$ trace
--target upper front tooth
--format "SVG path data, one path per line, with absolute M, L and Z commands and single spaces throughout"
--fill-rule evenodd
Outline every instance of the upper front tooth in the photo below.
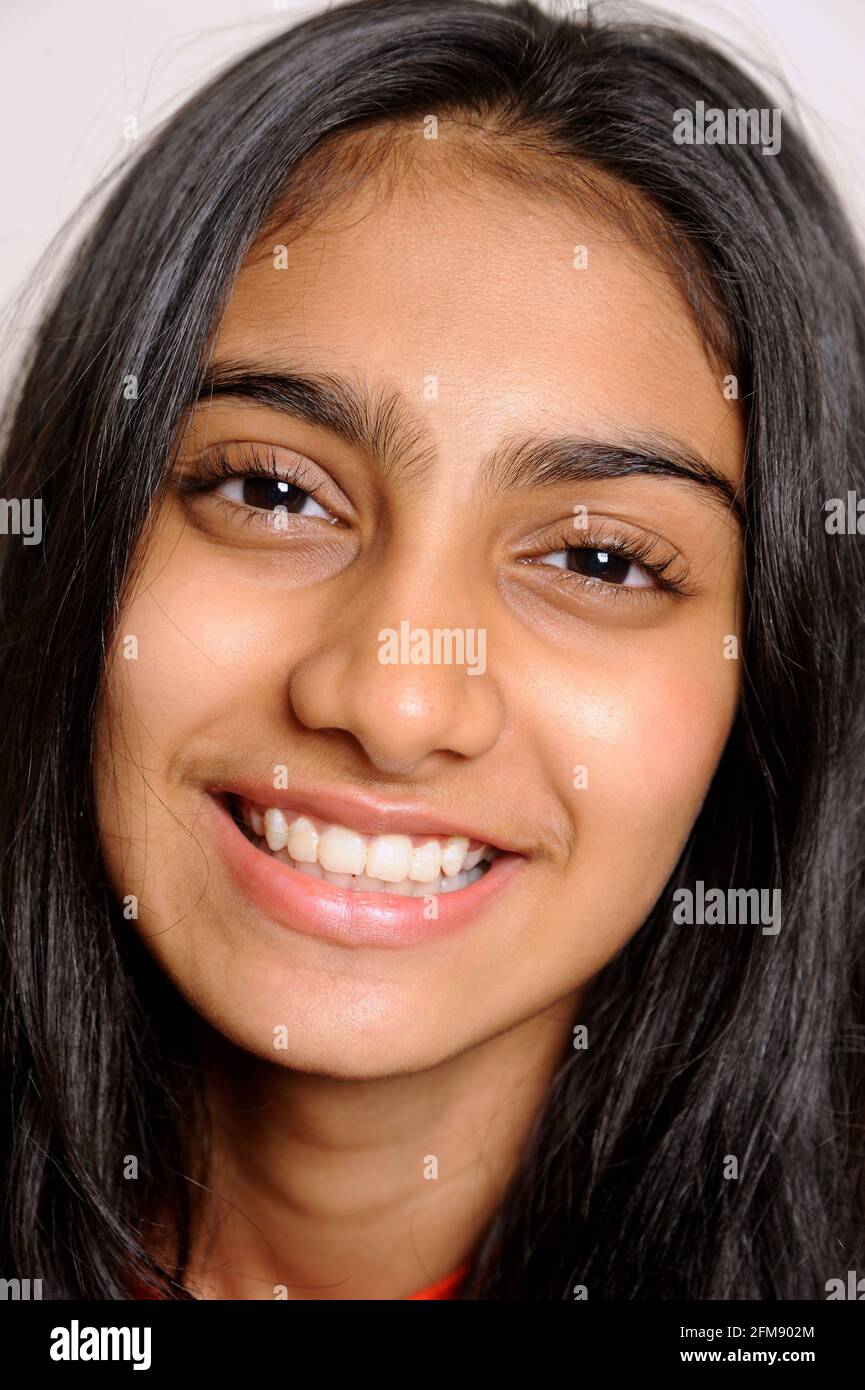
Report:
M 265 835 L 269 849 L 273 852 L 277 852 L 286 846 L 288 838 L 288 824 L 282 811 L 277 808 L 270 808 L 265 811 L 264 822 Z
M 441 857 L 441 871 L 443 875 L 450 877 L 460 872 L 462 868 L 464 859 L 467 853 L 469 842 L 468 838 L 460 836 L 454 836 L 449 838 Z
M 318 855 L 319 835 L 312 821 L 306 817 L 301 816 L 294 820 L 289 827 L 287 845 L 289 854 L 294 861 L 301 863 L 317 863 Z
M 409 876 L 412 854 L 412 844 L 409 835 L 397 835 L 377 836 L 369 846 L 367 853 L 366 872 L 370 877 L 382 879 L 386 882 L 397 882 Z
M 367 857 L 367 847 L 365 837 L 346 828 L 332 825 L 327 827 L 320 836 L 318 847 L 318 860 L 324 869 L 331 872 L 359 875 L 365 872 Z
M 365 873 L 355 876 L 354 886 L 358 891 L 369 892 L 381 892 L 384 886 L 381 880 L 371 878 Z
M 430 882 L 441 873 L 441 848 L 437 840 L 430 840 L 424 844 L 412 849 L 410 868 L 408 877 L 415 882 Z
M 469 853 L 469 839 L 463 836 L 450 836 L 444 845 L 435 837 L 415 846 L 409 835 L 391 834 L 370 837 L 340 825 L 325 825 L 319 830 L 311 817 L 300 815 L 289 821 L 288 816 L 280 807 L 263 810 L 249 803 L 248 815 L 255 833 L 264 833 L 269 850 L 276 854 L 284 850 L 295 864 L 318 865 L 327 873 L 346 874 L 390 884 L 408 880 L 414 883 L 433 885 L 440 876 L 450 879 L 475 868 L 482 859 L 492 858 L 494 851 L 484 844 Z

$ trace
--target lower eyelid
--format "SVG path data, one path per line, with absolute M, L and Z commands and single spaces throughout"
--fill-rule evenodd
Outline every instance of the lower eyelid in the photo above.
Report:
M 655 582 L 645 585 L 632 585 L 614 584 L 608 581 L 586 576 L 554 566 L 542 565 L 549 573 L 548 582 L 556 586 L 564 592 L 571 591 L 576 587 L 588 592 L 603 602 L 634 602 L 659 601 L 671 596 L 668 592 Z
M 651 582 L 645 585 L 623 585 L 583 575 L 556 565 L 547 564 L 539 557 L 525 557 L 517 563 L 527 565 L 540 574 L 545 584 L 555 587 L 564 598 L 577 601 L 581 595 L 592 601 L 603 603 L 660 604 L 680 596 L 679 590 L 666 588 L 655 576 L 649 575 Z M 688 591 L 682 590 L 682 597 Z

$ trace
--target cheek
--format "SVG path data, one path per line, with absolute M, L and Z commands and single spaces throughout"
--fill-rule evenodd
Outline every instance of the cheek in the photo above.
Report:
M 181 765 L 189 742 L 218 744 L 231 734 L 233 718 L 247 732 L 251 699 L 258 709 L 285 699 L 285 677 L 295 652 L 303 647 L 304 629 L 295 611 L 288 622 L 284 595 L 272 596 L 231 571 L 212 564 L 195 541 L 186 537 L 175 546 L 161 545 L 150 558 L 135 593 L 123 611 L 113 650 L 112 687 L 114 718 L 136 734 L 171 774 Z
M 647 681 L 629 708 L 618 740 L 605 750 L 600 793 L 604 801 L 604 818 L 611 825 L 614 816 L 628 859 L 632 878 L 643 878 L 650 887 L 649 897 L 652 902 L 676 864 L 708 790 L 731 725 L 734 702 L 723 699 L 715 681 L 676 677 L 663 684 Z
M 118 896 L 134 893 L 141 898 L 143 926 L 153 925 L 149 916 L 188 910 L 200 896 L 208 880 L 208 861 L 196 843 L 195 829 L 201 812 L 201 796 L 183 777 L 191 750 L 220 750 L 227 740 L 248 736 L 250 711 L 280 685 L 266 665 L 280 649 L 274 637 L 275 621 L 244 587 L 222 582 L 193 546 L 167 529 L 147 557 L 136 587 L 122 610 L 112 646 L 109 679 L 98 711 L 94 757 L 96 806 L 105 862 Z
M 729 730 L 735 702 L 719 690 L 716 681 L 673 675 L 665 682 L 654 676 L 643 681 L 622 711 L 619 726 L 599 757 L 604 785 L 599 789 L 629 822 L 643 824 L 648 834 L 675 837 L 693 821 L 707 792 Z
M 537 921 L 544 919 L 549 936 L 549 956 L 560 980 L 565 975 L 575 988 L 592 978 L 637 931 L 656 904 L 679 858 L 709 787 L 734 717 L 738 695 L 738 672 L 707 650 L 702 663 L 690 664 L 674 657 L 680 644 L 673 643 L 629 665 L 583 663 L 579 674 L 558 670 L 544 718 L 533 717 L 536 759 L 565 809 L 571 839 L 539 890 Z M 549 978 L 541 974 L 538 991 L 549 989 Z
M 706 795 L 732 724 L 738 699 L 738 673 L 735 662 L 725 662 L 714 639 L 699 653 L 689 652 L 690 660 L 676 647 L 609 670 L 583 671 L 578 682 L 571 671 L 570 685 L 558 679 L 553 706 L 546 720 L 545 761 L 570 815 L 573 839 L 573 861 L 580 872 L 605 873 L 610 887 L 621 876 L 632 884 L 647 875 L 658 891 L 674 865 Z

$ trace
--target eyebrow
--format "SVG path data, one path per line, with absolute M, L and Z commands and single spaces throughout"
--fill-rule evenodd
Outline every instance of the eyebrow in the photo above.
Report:
M 424 421 L 412 411 L 408 398 L 397 389 L 382 387 L 372 392 L 365 382 L 330 372 L 275 371 L 228 362 L 208 368 L 198 394 L 198 404 L 228 398 L 261 405 L 327 430 L 369 456 L 386 478 L 415 478 L 431 467 L 436 450 Z M 480 483 L 491 495 L 643 475 L 675 480 L 692 487 L 745 525 L 745 514 L 739 493 L 726 476 L 690 447 L 655 433 L 627 434 L 615 444 L 575 435 L 512 437 L 500 442 L 484 462 Z

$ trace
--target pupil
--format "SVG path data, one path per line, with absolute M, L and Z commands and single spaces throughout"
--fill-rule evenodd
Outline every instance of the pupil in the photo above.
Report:
M 569 551 L 568 568 L 587 577 L 599 579 L 614 583 L 622 583 L 627 576 L 631 563 L 627 558 L 605 550 L 582 548 Z
M 247 505 L 264 510 L 273 510 L 280 505 L 290 512 L 298 512 L 307 499 L 309 495 L 297 486 L 284 480 L 266 477 L 246 477 L 243 484 L 243 500 Z

